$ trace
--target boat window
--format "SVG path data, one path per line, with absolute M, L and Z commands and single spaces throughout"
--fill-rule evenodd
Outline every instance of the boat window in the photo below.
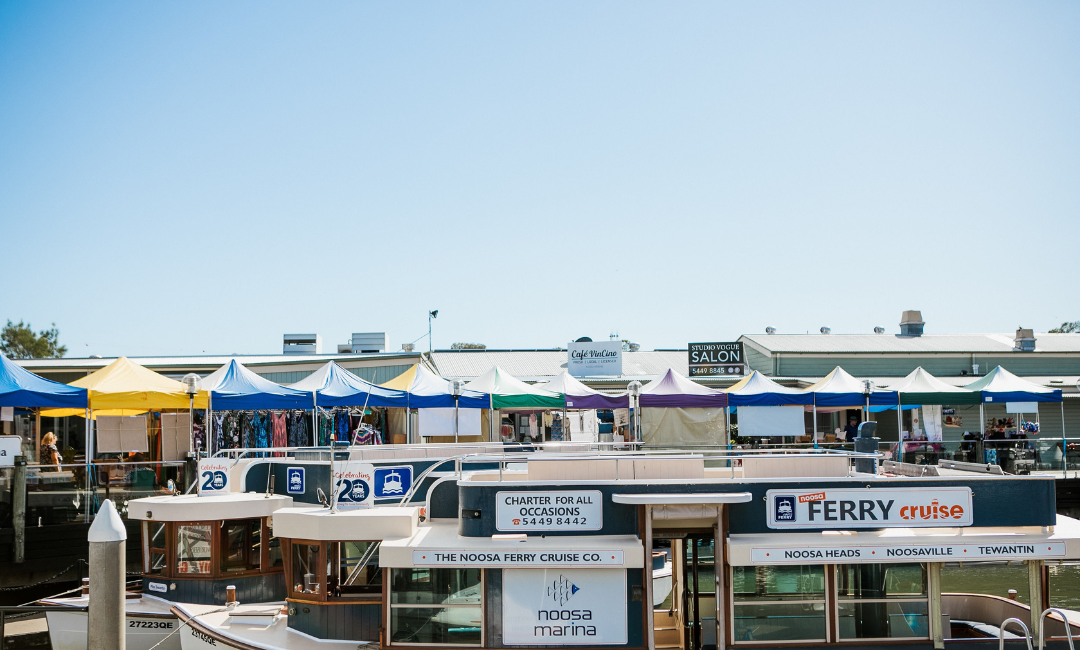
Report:
M 332 557 L 331 572 L 328 580 L 329 592 L 336 596 L 348 597 L 366 594 L 380 594 L 382 581 L 378 558 L 379 542 L 342 542 L 330 544 Z
M 265 523 L 265 530 L 268 538 L 267 542 L 268 550 L 268 564 L 267 568 L 283 567 L 284 563 L 283 558 L 283 553 L 280 539 L 272 535 L 272 526 L 270 518 L 266 518 Z
M 929 638 L 929 609 L 926 565 L 918 563 L 837 565 L 838 619 L 838 635 L 843 639 Z
M 292 591 L 297 594 L 319 595 L 321 591 L 320 586 L 320 546 L 313 544 L 292 543 Z
M 391 643 L 405 645 L 430 644 L 468 645 L 483 645 L 483 588 L 481 569 L 392 569 L 390 588 L 391 599 L 390 624 Z
M 735 642 L 826 640 L 826 626 L 825 573 L 823 566 L 759 566 L 755 567 L 732 567 L 734 623 L 733 634 Z
M 208 576 L 211 572 L 211 549 L 212 527 L 208 525 L 178 525 L 177 530 L 177 573 L 185 575 L 196 574 Z
M 164 572 L 167 563 L 166 548 L 166 522 L 144 522 L 145 555 L 144 559 L 145 563 L 144 569 L 147 574 L 160 574 Z
M 222 522 L 222 552 L 221 567 L 223 572 L 234 572 L 258 570 L 260 566 L 261 554 L 261 535 L 262 519 L 227 521 Z

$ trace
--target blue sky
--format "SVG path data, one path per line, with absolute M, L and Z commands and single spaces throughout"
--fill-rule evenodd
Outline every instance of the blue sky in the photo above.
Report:
M 613 330 L 650 348 L 733 338 L 772 325 L 782 332 L 869 332 L 878 324 L 895 334 L 903 309 L 922 309 L 928 333 L 1044 330 L 1080 316 L 1076 260 L 1080 217 L 1080 4 L 1063 2 L 788 2 L 300 3 L 240 2 L 0 2 L 0 319 L 29 320 L 37 329 L 55 321 L 71 356 L 277 352 L 284 332 L 319 332 L 330 350 L 354 331 L 386 331 L 393 349 L 426 333 L 428 309 L 439 309 L 434 346 L 474 340 L 492 347 L 553 347 L 584 334 L 603 339 Z

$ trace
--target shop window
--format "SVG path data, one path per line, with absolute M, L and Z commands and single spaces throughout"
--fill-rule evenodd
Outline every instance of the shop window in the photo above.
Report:
M 211 547 L 212 527 L 208 525 L 178 525 L 177 530 L 177 563 L 176 572 L 180 575 L 211 575 Z
M 292 557 L 291 576 L 292 580 L 291 591 L 298 596 L 321 596 L 325 593 L 321 587 L 320 563 L 321 553 L 321 545 L 298 543 L 293 542 L 292 547 Z
M 379 542 L 340 542 L 330 544 L 331 559 L 330 574 L 328 579 L 329 593 L 341 597 L 353 597 L 372 594 L 377 595 L 381 593 L 381 572 L 378 563 Z
M 918 563 L 837 565 L 838 635 L 842 639 L 929 638 L 929 609 L 926 565 Z
M 426 644 L 483 645 L 483 585 L 481 569 L 415 569 L 392 569 L 390 587 L 390 639 L 392 644 L 409 645 Z
M 259 570 L 261 563 L 262 518 L 251 520 L 231 520 L 222 522 L 221 527 L 222 532 L 221 537 L 222 548 L 221 561 L 221 571 L 228 573 Z
M 826 640 L 826 626 L 825 574 L 823 566 L 760 566 L 756 567 L 733 567 L 732 576 L 734 623 L 733 634 L 735 642 Z
M 144 572 L 148 574 L 160 574 L 164 572 L 167 562 L 166 538 L 167 539 L 165 522 L 153 522 L 145 521 L 143 530 L 144 546 Z

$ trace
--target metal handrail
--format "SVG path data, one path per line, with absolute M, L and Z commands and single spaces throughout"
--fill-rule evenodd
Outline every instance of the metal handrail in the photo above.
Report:
M 1027 626 L 1019 618 L 1011 617 L 1004 620 L 999 627 L 999 650 L 1004 650 L 1004 634 L 1006 626 L 1011 622 L 1014 622 L 1019 625 L 1023 629 L 1025 641 L 1026 641 L 1028 650 L 1033 650 L 1031 636 Z
M 1067 639 L 1070 650 L 1075 650 L 1074 642 L 1071 632 L 1071 625 L 1067 616 L 1060 608 L 1046 608 L 1039 616 L 1039 639 L 1038 644 L 1039 650 L 1043 650 L 1045 639 L 1045 628 L 1043 622 L 1048 613 L 1053 612 L 1057 613 L 1062 619 L 1064 623 Z

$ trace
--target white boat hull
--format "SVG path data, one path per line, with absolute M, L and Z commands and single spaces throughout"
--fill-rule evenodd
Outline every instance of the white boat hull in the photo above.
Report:
M 180 634 L 173 634 L 169 639 L 165 638 L 177 629 L 179 622 L 175 617 L 170 618 L 141 616 L 128 614 L 127 618 L 126 637 L 126 647 L 130 650 L 147 650 L 159 643 L 156 650 L 181 650 Z M 52 650 L 87 650 L 87 613 L 80 611 L 64 611 L 61 607 L 46 613 Z

